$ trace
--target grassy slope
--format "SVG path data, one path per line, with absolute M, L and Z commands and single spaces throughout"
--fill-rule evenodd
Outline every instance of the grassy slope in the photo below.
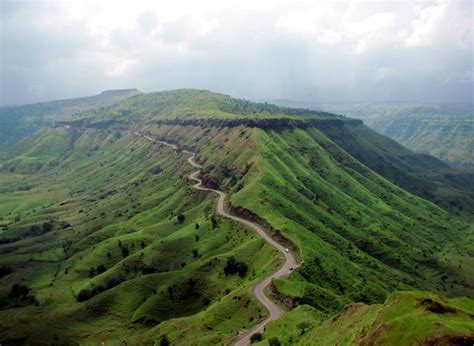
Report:
M 93 109 L 98 109 L 118 103 L 139 92 L 135 89 L 129 89 L 125 90 L 117 90 L 105 91 L 98 95 L 87 97 L 55 101 L 45 102 L 35 104 L 16 106 L 6 106 L 0 107 L 0 148 L 4 148 L 33 133 L 47 123 L 57 118 L 66 119 L 70 118 L 76 113 Z
M 315 294 L 325 297 L 326 308 L 335 308 L 348 301 L 381 302 L 388 291 L 414 287 L 454 294 L 472 294 L 462 270 L 458 270 L 454 261 L 441 263 L 438 259 L 443 250 L 442 244 L 461 239 L 472 232 L 465 223 L 455 221 L 442 209 L 395 186 L 355 160 L 317 130 L 279 132 L 258 132 L 258 142 L 262 160 L 260 165 L 251 169 L 241 190 L 234 189 L 231 199 L 234 205 L 248 208 L 270 222 L 273 226 L 295 242 L 301 251 L 306 265 L 288 282 L 280 282 L 277 286 L 285 292 L 313 305 L 318 304 Z M 459 250 L 468 257 L 471 249 Z M 444 280 L 445 275 L 450 278 L 449 283 Z
M 86 129 L 77 140 L 74 147 L 64 156 L 54 171 L 46 170 L 39 176 L 5 175 L 2 197 L 2 214 L 7 228 L 2 237 L 18 241 L 0 246 L 2 265 L 12 268 L 15 272 L 1 279 L 0 294 L 3 298 L 3 309 L 0 313 L 2 340 L 29 338 L 33 340 L 79 340 L 95 343 L 100 339 L 117 341 L 133 337 L 138 338 L 152 326 L 166 320 L 151 332 L 158 335 L 178 323 L 169 319 L 194 314 L 207 308 L 208 313 L 194 318 L 208 321 L 210 337 L 217 341 L 228 337 L 240 327 L 247 326 L 253 316 L 263 313 L 243 287 L 273 269 L 277 262 L 267 261 L 275 251 L 240 225 L 218 218 L 218 226 L 213 228 L 210 219 L 214 212 L 214 197 L 192 189 L 184 174 L 190 169 L 183 155 L 168 149 L 156 148 L 146 141 L 131 136 Z M 27 284 L 39 304 L 10 308 L 14 303 L 7 296 L 13 283 Z M 82 303 L 77 303 L 74 296 L 82 289 L 102 285 L 111 277 L 121 277 L 125 282 Z M 244 260 L 249 266 L 249 275 L 244 279 L 224 276 L 223 267 L 229 255 Z M 56 230 L 40 236 L 33 236 L 28 232 L 32 224 L 40 224 L 51 219 Z M 65 135 L 66 129 L 51 129 L 40 134 L 45 141 Z M 90 275 L 89 270 L 103 264 L 106 268 L 105 273 Z M 126 258 L 122 254 L 118 241 L 131 252 Z M 222 320 L 222 311 L 234 311 L 230 319 Z M 175 220 L 180 212 L 186 216 L 182 225 Z M 143 267 L 152 268 L 154 273 L 144 274 Z M 157 174 L 150 173 L 157 166 L 163 170 Z M 20 191 L 25 184 L 29 186 L 28 190 Z M 170 338 L 181 338 L 170 332 Z M 197 222 L 200 226 L 199 231 L 194 230 Z M 192 250 L 197 250 L 197 256 L 193 255 Z M 40 143 L 34 150 L 42 148 Z
M 471 104 L 424 105 L 416 104 L 366 104 L 356 105 L 335 105 L 323 108 L 363 119 L 372 128 L 385 135 L 394 139 L 413 151 L 432 155 L 456 167 L 467 167 L 474 168 L 474 158 L 473 154 L 474 146 L 472 135 L 474 128 L 473 108 Z
M 220 220 L 218 233 L 212 229 L 213 198 L 192 190 L 184 174 L 190 170 L 183 155 L 167 150 L 157 150 L 148 142 L 109 130 L 50 129 L 29 140 L 24 152 L 18 151 L 17 160 L 7 161 L 1 175 L 4 222 L 9 227 L 2 237 L 25 236 L 20 241 L 0 246 L 2 262 L 18 270 L 0 280 L 0 293 L 5 297 L 12 284 L 24 277 L 41 305 L 3 311 L 2 339 L 23 336 L 26 330 L 13 326 L 24 325 L 30 337 L 37 337 L 47 322 L 47 338 L 80 338 L 85 343 L 95 343 L 100 339 L 140 343 L 166 335 L 179 343 L 187 343 L 199 336 L 202 344 L 219 343 L 233 339 L 236 331 L 255 322 L 263 312 L 250 296 L 248 288 L 253 280 L 274 268 L 278 261 L 271 248 L 237 225 Z M 106 119 L 112 116 L 133 119 L 134 125 L 158 138 L 174 141 L 185 147 L 196 148 L 207 179 L 230 191 L 233 205 L 247 208 L 265 219 L 298 245 L 305 266 L 290 278 L 275 282 L 277 289 L 299 302 L 313 305 L 319 312 L 310 311 L 305 316 L 317 321 L 352 301 L 382 302 L 387 293 L 395 290 L 416 288 L 429 289 L 451 295 L 471 294 L 472 278 L 468 268 L 472 260 L 472 247 L 456 245 L 472 233 L 462 221 L 423 199 L 414 196 L 392 184 L 356 160 L 319 130 L 266 131 L 244 127 L 221 128 L 200 126 L 155 126 L 145 124 L 150 119 L 185 115 L 186 106 L 175 101 L 190 92 L 193 98 L 183 100 L 190 106 L 200 98 L 199 117 L 256 116 L 271 118 L 281 116 L 270 108 L 224 98 L 220 95 L 199 91 L 165 93 L 170 99 L 161 100 L 163 92 L 149 98 L 139 95 L 99 113 Z M 125 282 L 83 303 L 76 303 L 73 296 L 81 289 L 101 285 L 111 276 L 121 276 Z M 246 261 L 251 268 L 247 279 L 225 277 L 222 273 L 226 258 L 231 255 Z M 54 164 L 40 169 L 34 176 L 9 172 L 11 167 L 22 167 L 21 162 L 37 159 L 40 163 L 49 155 Z M 66 221 L 72 226 L 38 237 L 28 236 L 29 227 L 52 219 L 57 226 Z M 106 273 L 89 277 L 89 269 L 100 264 L 106 265 Z M 117 240 L 130 249 L 130 255 L 124 259 Z M 215 98 L 217 105 L 205 110 L 207 98 Z M 143 266 L 152 266 L 157 273 L 143 275 Z M 181 225 L 175 221 L 178 213 L 185 213 L 186 221 Z M 185 290 L 189 285 L 197 287 L 195 296 Z M 201 225 L 196 242 L 195 221 Z M 163 170 L 155 175 L 150 171 L 158 166 Z M 129 107 L 138 97 L 137 110 Z M 174 107 L 160 109 L 160 102 Z M 192 254 L 193 248 L 199 251 L 196 259 Z
M 281 319 L 269 325 L 266 334 L 266 340 L 261 343 L 265 345 L 270 338 L 277 337 L 283 345 L 293 344 L 306 345 L 333 345 L 337 344 L 350 345 L 379 345 L 460 344 L 462 339 L 465 345 L 474 339 L 474 325 L 471 320 L 474 309 L 473 301 L 464 298 L 446 299 L 428 292 L 419 291 L 395 292 L 382 304 L 369 305 L 361 304 L 352 304 L 345 307 L 343 311 L 324 321 L 318 321 L 319 316 L 317 311 L 307 306 L 300 306 L 286 315 Z M 435 306 L 427 299 L 440 304 L 446 311 L 437 311 L 431 307 Z

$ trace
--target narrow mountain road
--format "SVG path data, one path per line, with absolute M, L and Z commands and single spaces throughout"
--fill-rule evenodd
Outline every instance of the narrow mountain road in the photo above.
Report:
M 253 286 L 252 291 L 253 295 L 269 310 L 269 317 L 264 320 L 251 330 L 244 335 L 235 345 L 238 346 L 244 346 L 250 344 L 250 337 L 256 333 L 263 333 L 267 323 L 277 319 L 283 314 L 283 310 L 265 295 L 265 290 L 271 283 L 273 279 L 288 275 L 299 266 L 294 257 L 291 253 L 286 251 L 284 247 L 275 241 L 269 236 L 265 232 L 259 225 L 246 219 L 229 214 L 224 209 L 224 205 L 226 194 L 222 191 L 204 187 L 202 185 L 202 180 L 198 178 L 202 166 L 195 161 L 195 153 L 183 149 L 183 152 L 190 155 L 187 160 L 189 164 L 198 169 L 187 177 L 196 182 L 193 187 L 199 190 L 216 192 L 219 196 L 217 207 L 217 213 L 225 217 L 241 223 L 253 229 L 267 242 L 283 254 L 285 258 L 285 264 L 276 272 L 272 274 L 259 283 Z M 177 150 L 178 149 L 176 145 L 162 141 L 155 140 L 151 137 L 134 132 L 135 135 L 140 136 L 154 143 L 165 145 Z

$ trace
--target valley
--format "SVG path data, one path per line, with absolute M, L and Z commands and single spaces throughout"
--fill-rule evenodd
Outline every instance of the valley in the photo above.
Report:
M 6 343 L 42 341 L 77 344 L 160 343 L 162 339 L 173 344 L 233 344 L 265 330 L 263 345 L 273 337 L 286 344 L 313 344 L 324 335 L 325 340 L 369 340 L 375 333 L 378 338 L 396 338 L 399 326 L 376 333 L 377 325 L 428 314 L 428 323 L 445 323 L 444 335 L 469 338 L 473 335 L 473 235 L 472 212 L 474 208 L 473 186 L 468 173 L 460 170 L 452 180 L 439 174 L 448 168 L 432 157 L 415 154 L 364 126 L 360 121 L 324 112 L 254 103 L 200 90 L 184 89 L 157 93 L 141 93 L 99 109 L 93 109 L 52 121 L 10 147 L 0 162 L 1 269 L 0 288 L 0 339 Z M 425 310 L 424 297 L 455 308 L 455 316 Z M 412 333 L 423 340 L 433 337 L 433 330 L 422 325 Z M 356 326 L 344 321 L 353 318 Z

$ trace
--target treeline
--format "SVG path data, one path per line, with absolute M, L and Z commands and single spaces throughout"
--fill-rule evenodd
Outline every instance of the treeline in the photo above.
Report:
M 184 119 L 174 118 L 176 119 L 166 119 L 153 121 L 155 125 L 172 125 L 189 126 L 212 127 L 217 127 L 221 128 L 228 127 L 235 127 L 242 126 L 254 128 L 260 128 L 266 130 L 274 130 L 278 131 L 297 128 L 305 129 L 312 127 L 322 129 L 333 127 L 340 127 L 345 125 L 354 126 L 362 125 L 363 121 L 356 119 L 296 119 L 284 118 L 264 119 L 254 118 L 232 119 L 219 118 L 207 119 L 190 118 Z

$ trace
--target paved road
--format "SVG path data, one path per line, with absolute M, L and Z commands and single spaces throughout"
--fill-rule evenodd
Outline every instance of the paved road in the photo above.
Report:
M 190 155 L 187 160 L 189 164 L 199 169 L 191 174 L 187 178 L 196 182 L 193 187 L 199 190 L 211 191 L 217 193 L 219 196 L 217 207 L 217 213 L 223 216 L 241 223 L 253 229 L 266 241 L 284 255 L 285 259 L 285 264 L 279 270 L 251 288 L 254 295 L 269 311 L 269 317 L 264 320 L 251 330 L 246 333 L 235 345 L 238 346 L 244 346 L 250 344 L 250 337 L 255 333 L 263 333 L 266 324 L 271 321 L 278 319 L 283 314 L 283 310 L 266 296 L 264 292 L 274 278 L 278 278 L 289 274 L 293 271 L 289 268 L 297 269 L 298 265 L 294 257 L 290 252 L 286 252 L 284 247 L 275 241 L 269 236 L 264 231 L 259 225 L 246 219 L 229 214 L 224 209 L 224 205 L 226 194 L 222 191 L 204 187 L 202 185 L 202 180 L 198 178 L 202 166 L 195 161 L 195 153 L 183 149 L 183 152 Z M 155 140 L 151 137 L 134 132 L 134 134 L 142 137 L 152 142 L 168 146 L 174 149 L 178 149 L 176 145 L 161 141 Z

